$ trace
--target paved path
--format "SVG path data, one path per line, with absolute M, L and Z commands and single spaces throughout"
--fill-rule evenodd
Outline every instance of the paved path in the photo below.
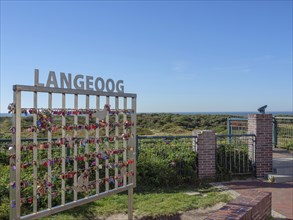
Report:
M 250 181 L 227 182 L 223 184 L 231 189 L 241 194 L 242 190 L 256 189 L 264 191 L 272 192 L 272 209 L 277 212 L 286 217 L 293 220 L 293 182 L 279 183 L 272 183 L 261 180 L 254 180 Z M 292 168 L 292 162 L 293 154 L 285 150 L 279 149 L 274 149 L 273 152 L 274 168 L 282 167 L 286 166 Z M 287 160 L 284 159 L 287 158 Z

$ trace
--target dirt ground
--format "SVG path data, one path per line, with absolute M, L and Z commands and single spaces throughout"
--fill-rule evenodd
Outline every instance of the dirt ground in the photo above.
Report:
M 157 218 L 146 217 L 140 218 L 135 218 L 133 219 L 142 220 L 195 220 L 193 219 L 199 220 L 203 220 L 208 214 L 217 210 L 226 204 L 224 203 L 219 203 L 214 206 L 203 209 L 196 209 L 180 213 L 174 216 L 161 216 Z M 96 220 L 126 220 L 128 219 L 128 215 L 126 214 L 116 214 L 106 218 L 100 218 Z

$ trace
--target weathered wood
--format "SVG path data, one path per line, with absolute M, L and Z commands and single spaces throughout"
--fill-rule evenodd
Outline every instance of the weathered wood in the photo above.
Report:
M 138 96 L 136 94 L 128 93 L 121 93 L 121 94 L 113 92 L 109 92 L 93 91 L 89 90 L 71 89 L 58 88 L 44 87 L 35 86 L 19 85 L 14 85 L 14 90 L 22 91 L 35 92 L 33 91 L 44 92 L 50 92 L 59 93 L 64 94 L 62 93 L 71 94 L 76 94 L 95 95 L 106 96 L 110 96 L 114 97 L 118 95 L 120 96 L 127 97 L 134 97 Z
M 48 130 L 47 134 L 48 142 L 47 156 L 42 159 L 47 159 L 47 175 L 41 177 L 42 172 L 38 172 L 39 161 L 38 154 L 38 147 L 33 147 L 33 161 L 29 161 L 33 168 L 33 191 L 32 200 L 33 213 L 25 216 L 21 216 L 21 190 L 20 186 L 21 180 L 21 109 L 21 91 L 32 92 L 34 101 L 33 108 L 40 110 L 38 103 L 38 93 L 43 92 L 48 93 L 48 109 L 52 111 L 52 94 L 57 93 L 62 93 L 62 111 L 69 111 L 66 107 L 66 94 L 74 94 L 74 110 L 78 111 L 78 95 L 86 95 L 86 110 L 89 110 L 90 102 L 90 95 L 94 95 L 96 99 L 96 110 L 100 111 L 100 96 L 106 97 L 106 104 L 109 105 L 111 98 L 115 98 L 115 110 L 119 110 L 123 116 L 123 121 L 131 120 L 134 124 L 131 128 L 131 142 L 126 139 L 121 142 L 119 138 L 123 134 L 118 134 L 122 131 L 126 135 L 129 129 L 124 127 L 120 128 L 116 126 L 114 132 L 109 130 L 109 123 L 115 121 L 116 124 L 121 124 L 118 112 L 115 112 L 115 119 L 111 118 L 108 110 L 104 109 L 106 114 L 105 121 L 106 126 L 102 129 L 97 127 L 94 134 L 95 142 L 95 149 L 91 153 L 87 142 L 85 146 L 85 154 L 94 153 L 98 154 L 102 152 L 106 149 L 109 157 L 114 158 L 115 164 L 119 164 L 119 155 L 110 153 L 113 148 L 109 143 L 109 137 L 115 136 L 114 149 L 118 151 L 120 143 L 124 149 L 123 156 L 123 162 L 126 163 L 128 159 L 134 159 L 135 151 L 127 150 L 130 147 L 135 150 L 135 136 L 136 130 L 135 126 L 136 120 L 136 94 L 106 92 L 70 89 L 51 88 L 39 86 L 30 86 L 14 85 L 14 92 L 15 114 L 13 115 L 14 125 L 16 132 L 13 136 L 13 143 L 16 147 L 11 150 L 11 154 L 15 154 L 15 160 L 10 157 L 10 164 L 15 163 L 16 170 L 10 169 L 11 182 L 15 182 L 15 189 L 10 188 L 10 202 L 15 202 L 15 207 L 11 206 L 10 210 L 10 219 L 35 219 L 43 217 L 78 206 L 121 192 L 128 190 L 129 196 L 128 207 L 129 205 L 129 218 L 133 219 L 133 190 L 135 182 L 135 176 L 129 175 L 129 181 L 127 181 L 127 172 L 136 172 L 134 163 L 122 168 L 123 180 L 123 186 L 119 186 L 119 180 L 114 177 L 119 177 L 119 169 L 116 165 L 113 172 L 110 177 L 110 169 L 109 162 L 114 162 L 108 158 L 105 160 L 101 160 L 96 156 L 94 160 L 96 163 L 90 166 L 89 161 L 85 159 L 84 166 L 80 171 L 78 168 L 78 161 L 74 158 L 73 167 L 73 171 L 77 173 L 73 178 L 73 187 L 74 193 L 72 202 L 66 201 L 66 182 L 69 182 L 67 178 L 61 178 L 61 205 L 53 207 L 53 193 L 50 185 L 47 189 L 48 195 L 42 195 L 48 198 L 47 209 L 43 210 L 38 210 L 38 199 L 39 194 L 38 189 L 40 186 L 39 180 L 44 180 L 47 182 L 53 182 L 53 176 L 58 178 L 60 173 L 55 174 L 51 162 L 54 158 L 52 141 L 53 137 L 52 131 Z M 76 189 L 78 184 L 78 176 L 83 169 L 87 170 L 95 165 L 95 187 L 96 195 L 87 194 L 83 199 L 78 199 L 79 195 Z M 68 157 L 75 158 L 79 155 L 78 150 L 78 143 L 70 141 L 70 147 L 73 147 L 73 155 L 70 155 L 70 151 L 66 152 L 67 148 L 63 142 L 61 145 L 61 174 L 66 174 L 67 164 Z M 100 180 L 99 165 L 105 166 L 105 179 L 101 180 L 105 182 L 105 192 L 100 192 Z M 67 115 L 62 112 L 61 117 L 62 132 L 61 137 L 63 141 L 67 138 L 66 119 Z M 105 148 L 100 149 L 100 133 L 104 128 L 105 136 L 107 141 L 103 141 Z M 131 105 L 133 112 L 130 117 L 127 112 L 127 98 L 132 98 L 132 103 Z M 33 126 L 37 127 L 39 118 L 37 113 L 33 113 Z M 92 138 L 88 129 L 85 128 L 84 139 L 89 140 Z M 110 189 L 109 182 L 110 178 L 115 178 L 115 189 Z M 33 143 L 38 146 L 37 132 L 33 132 Z M 89 114 L 85 114 L 85 124 L 90 125 L 90 118 Z M 119 98 L 123 98 L 123 110 L 119 109 Z M 74 125 L 78 126 L 78 115 L 74 113 Z M 78 134 L 77 129 L 73 129 L 73 137 L 78 138 Z M 96 117 L 95 121 L 98 126 L 101 119 Z M 34 80 L 38 83 L 38 78 Z M 89 177 L 87 177 L 88 184 Z
M 33 179 L 34 177 L 33 184 L 33 212 L 37 212 L 38 207 L 37 206 L 37 189 L 38 185 L 37 181 L 38 177 L 38 172 L 37 165 L 34 165 L 33 168 Z M 33 150 L 33 161 L 37 162 L 38 160 L 38 147 L 34 147 Z M 37 98 L 38 94 L 35 90 L 34 95 L 34 108 L 37 109 L 38 107 L 38 100 Z M 37 131 L 34 131 L 33 134 L 33 142 L 36 146 L 38 144 L 37 141 Z M 37 127 L 37 114 L 36 112 L 33 116 L 33 126 Z
M 52 134 L 51 130 L 48 130 L 48 141 L 49 145 L 48 150 L 48 156 L 47 154 L 48 161 L 51 161 L 52 159 Z M 52 208 L 52 191 L 51 187 L 52 186 L 48 187 L 48 208 Z M 53 182 L 52 181 L 52 174 L 51 163 L 48 163 L 48 176 L 47 178 L 49 183 Z M 52 93 L 48 93 L 48 108 L 51 109 L 52 109 Z
M 74 201 L 77 201 L 78 197 L 77 196 L 77 175 L 74 175 Z M 77 112 L 78 108 L 78 96 L 76 93 L 74 96 L 74 108 Z M 74 158 L 76 158 L 77 154 L 77 147 L 78 149 L 77 143 L 74 143 Z M 78 122 L 78 116 L 76 113 L 74 116 L 74 125 L 77 126 Z M 77 164 L 77 160 L 74 160 L 74 172 L 76 172 L 76 174 L 78 169 Z M 74 129 L 74 137 L 77 138 L 77 129 Z
M 64 142 L 62 145 L 62 164 L 61 171 L 64 175 L 66 171 L 66 150 Z M 65 186 L 66 182 L 65 178 L 62 178 L 61 181 L 61 186 L 62 190 L 61 195 L 61 205 L 65 205 L 65 195 L 66 197 Z M 62 109 L 65 110 L 66 106 L 66 96 L 64 92 L 62 95 Z M 66 125 L 66 120 L 65 115 L 62 114 L 62 127 Z M 62 139 L 64 140 L 66 133 L 65 129 L 62 129 Z

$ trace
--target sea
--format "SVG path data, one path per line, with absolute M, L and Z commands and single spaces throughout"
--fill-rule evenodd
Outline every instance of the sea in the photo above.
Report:
M 258 112 L 138 112 L 138 114 L 141 113 L 152 113 L 152 114 L 156 113 L 160 114 L 161 113 L 167 113 L 185 115 L 222 115 L 239 116 L 246 116 L 249 114 L 258 114 Z M 269 112 L 268 110 L 267 114 L 278 115 L 280 115 L 293 116 L 293 111 L 277 111 Z M 11 117 L 12 115 L 8 113 L 0 113 L 0 117 Z
M 180 114 L 187 115 L 185 114 L 192 115 L 199 115 L 197 114 L 206 115 L 224 115 L 241 116 L 246 116 L 250 114 L 259 114 L 259 112 L 179 112 L 175 114 Z M 265 113 L 267 114 L 278 115 L 288 115 L 293 116 L 293 111 L 279 111 L 269 112 L 269 111 Z

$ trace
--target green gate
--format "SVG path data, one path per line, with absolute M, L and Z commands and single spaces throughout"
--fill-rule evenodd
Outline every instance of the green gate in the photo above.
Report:
M 223 179 L 224 176 L 241 175 L 245 174 L 250 175 L 254 174 L 255 167 L 254 166 L 255 157 L 254 153 L 255 145 L 255 135 L 251 134 L 236 134 L 232 135 L 216 135 L 216 158 L 217 174 L 219 178 Z
M 293 150 L 293 117 L 274 117 L 273 120 L 273 143 L 274 147 L 280 148 L 284 148 L 289 150 Z
M 273 129 L 272 142 L 274 147 L 278 148 L 282 148 L 290 150 L 293 150 L 293 117 L 280 117 L 274 116 L 273 119 L 272 123 Z M 246 118 L 228 118 L 227 121 L 227 127 L 228 135 L 230 135 L 247 134 L 248 128 L 248 119 Z

